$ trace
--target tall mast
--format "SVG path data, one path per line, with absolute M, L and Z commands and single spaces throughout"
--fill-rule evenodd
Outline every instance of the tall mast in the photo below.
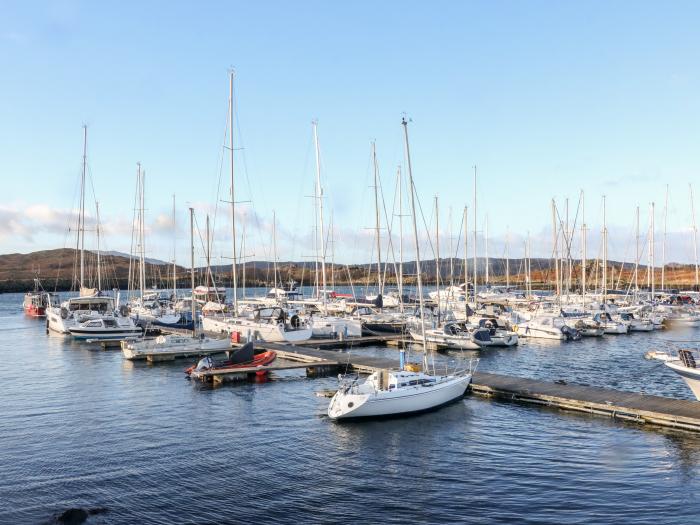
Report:
M 666 255 L 667 226 L 668 202 L 668 185 L 666 185 L 665 201 L 664 210 L 664 231 L 662 241 L 662 258 L 661 281 L 661 291 L 665 290 L 665 277 Z
M 651 204 L 651 216 L 650 223 L 651 221 L 650 242 L 650 263 L 651 279 L 651 283 L 652 303 L 654 299 L 655 287 L 655 261 L 654 246 L 655 242 L 654 238 L 655 230 L 655 204 L 653 201 Z
M 474 184 L 473 207 L 474 207 L 473 214 L 474 223 L 473 240 L 473 290 L 474 304 L 476 309 L 477 303 L 477 233 L 477 168 L 475 164 L 473 167 L 474 173 Z
M 489 238 L 488 229 L 488 214 L 486 214 L 485 219 L 485 284 L 488 288 L 489 282 L 489 259 L 488 242 Z
M 440 257 L 439 234 L 439 218 L 438 197 L 436 194 L 434 198 L 435 208 L 436 239 L 435 263 L 436 273 L 436 286 L 439 291 L 440 284 Z M 439 300 L 438 302 L 438 313 L 439 311 Z
M 509 229 L 507 229 L 506 236 L 505 248 L 506 268 L 506 291 L 508 290 L 509 286 L 510 271 L 509 262 Z
M 587 256 L 587 232 L 585 220 L 585 196 L 583 190 L 581 190 L 581 203 L 582 215 L 581 238 L 582 236 L 581 245 L 581 249 L 582 253 L 581 258 L 581 266 L 582 264 L 581 273 L 581 283 L 583 303 L 585 307 L 586 287 Z
M 209 213 L 206 216 L 206 256 L 207 274 L 206 279 L 207 287 L 211 287 L 213 283 L 210 282 L 211 274 L 211 263 L 210 259 L 211 255 L 210 248 L 211 248 L 210 239 L 210 222 Z
M 635 298 L 638 293 L 639 288 L 638 283 L 638 270 L 640 257 L 639 248 L 640 241 L 639 218 L 639 206 L 637 206 L 636 209 L 635 234 L 635 240 L 636 244 L 635 253 L 635 263 L 634 276 Z
M 177 231 L 176 224 L 176 197 L 173 193 L 173 216 L 172 214 L 173 222 L 173 256 L 172 267 L 173 289 L 173 300 L 176 300 L 177 296 L 177 279 L 176 254 L 177 244 L 176 235 Z
M 191 278 L 191 311 L 193 326 L 193 336 L 196 335 L 196 308 L 194 296 L 195 284 L 195 269 L 194 246 L 194 209 L 189 207 L 190 213 L 190 226 L 191 248 L 191 272 L 190 270 Z
M 377 259 L 377 273 L 378 295 L 382 295 L 381 253 L 380 220 L 378 194 L 379 183 L 378 178 L 378 166 L 376 152 L 376 144 L 373 140 L 371 144 L 374 175 L 374 189 L 375 211 L 375 225 L 376 237 Z
M 273 263 L 274 281 L 275 295 L 278 300 L 279 298 L 277 293 L 278 285 L 278 259 L 277 255 L 276 234 L 276 214 L 274 209 L 273 211 L 273 222 L 272 226 L 273 246 Z
M 137 175 L 139 186 L 139 270 L 139 280 L 141 305 L 143 305 L 145 282 L 145 258 L 144 235 L 144 212 L 145 203 L 144 192 L 145 186 L 144 182 L 145 178 L 145 172 L 141 167 L 140 161 L 137 165 Z
M 314 120 L 312 123 L 314 136 L 316 163 L 316 191 L 318 210 L 318 220 L 320 231 L 320 254 L 323 292 L 323 303 L 326 304 L 326 295 L 325 293 L 327 284 L 326 279 L 326 273 L 325 260 L 326 256 L 325 243 L 325 233 L 323 219 L 323 189 L 321 185 L 321 176 L 320 153 L 318 134 L 317 127 L 318 123 Z
M 558 246 L 558 233 L 556 217 L 556 206 L 555 201 L 553 198 L 551 203 L 552 211 L 552 223 L 553 231 L 552 229 L 553 241 L 553 257 L 555 265 L 555 274 L 556 288 L 557 300 L 560 300 L 561 293 L 559 271 Z
M 229 73 L 229 132 L 230 174 L 231 198 L 232 249 L 232 280 L 233 308 L 234 316 L 238 315 L 237 266 L 236 224 L 235 211 L 235 192 L 234 163 L 234 101 L 233 94 L 234 72 L 232 69 Z
M 80 239 L 80 280 L 79 285 L 82 290 L 84 284 L 84 242 L 85 226 L 84 222 L 85 212 L 85 188 L 87 164 L 87 125 L 83 125 L 84 135 L 83 160 L 82 165 L 81 187 L 80 194 L 80 211 L 78 235 Z
M 416 218 L 416 213 L 413 178 L 407 127 L 407 122 L 404 117 L 402 124 L 404 128 L 405 146 L 409 179 L 409 187 L 412 216 L 412 220 L 416 253 L 417 289 L 418 287 L 420 317 L 421 323 L 421 332 L 424 357 L 424 368 L 427 372 L 427 346 L 425 336 L 424 303 L 423 299 L 422 280 L 420 261 L 420 254 L 418 232 Z
M 603 304 L 607 304 L 607 284 L 608 286 L 607 277 L 607 237 L 606 214 L 606 197 L 607 196 L 603 195 L 603 266 L 602 270 L 603 292 Z
M 694 207 L 694 202 L 693 189 L 692 184 L 689 184 L 690 192 L 691 208 L 692 220 L 693 242 L 694 253 L 695 275 L 695 284 L 696 290 L 699 284 L 700 285 L 698 261 L 697 233 L 697 228 Z
M 398 289 L 400 300 L 400 304 L 401 312 L 403 312 L 403 219 L 402 204 L 403 194 L 402 188 L 403 188 L 401 168 L 399 165 L 397 169 L 397 174 L 399 189 L 399 266 L 398 285 Z
M 448 224 L 449 246 L 449 276 L 450 286 L 454 286 L 454 260 L 453 231 L 452 227 L 453 223 L 452 210 L 452 206 L 449 206 L 448 213 Z
M 246 249 L 246 222 L 247 217 L 246 213 L 243 213 L 242 222 L 242 236 L 241 247 L 242 257 L 241 255 L 242 263 L 242 297 L 245 298 L 246 296 L 246 264 L 247 260 Z
M 101 254 L 100 247 L 100 223 L 99 206 L 99 202 L 96 202 L 96 226 L 97 248 L 97 290 L 101 291 L 101 264 L 100 258 Z
M 464 248 L 464 253 L 463 262 L 464 266 L 463 273 L 464 271 L 465 294 L 465 307 L 467 306 L 469 297 L 468 290 L 468 264 L 467 266 L 468 258 L 468 229 L 467 231 L 468 223 L 467 225 L 468 217 L 468 209 L 465 205 L 463 215 L 463 226 Z

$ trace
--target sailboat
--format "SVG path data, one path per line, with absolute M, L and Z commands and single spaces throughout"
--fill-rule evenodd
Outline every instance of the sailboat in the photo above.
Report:
M 202 316 L 202 327 L 204 331 L 214 333 L 237 334 L 236 337 L 247 336 L 249 342 L 256 339 L 271 342 L 298 342 L 310 339 L 312 335 L 312 330 L 305 321 L 301 320 L 297 315 L 288 316 L 282 308 L 276 307 L 257 308 L 245 316 L 240 315 L 238 296 L 237 269 L 238 254 L 236 240 L 235 187 L 234 164 L 234 140 L 233 136 L 234 122 L 234 111 L 233 90 L 234 72 L 231 70 L 229 86 L 229 137 L 231 200 L 232 242 L 232 280 L 233 308 L 230 315 L 212 316 Z
M 177 334 L 161 335 L 154 340 L 126 341 L 121 341 L 121 348 L 124 358 L 131 360 L 144 359 L 155 353 L 162 355 L 175 354 L 179 356 L 190 355 L 196 356 L 224 352 L 231 349 L 231 343 L 228 338 L 222 339 L 209 338 L 202 335 L 198 337 L 196 331 L 196 323 L 192 323 L 192 337 Z M 191 282 L 194 286 L 194 270 L 195 266 L 194 257 L 194 209 L 190 207 L 191 267 Z M 191 305 L 193 320 L 196 314 L 194 301 Z
M 78 339 L 91 339 L 118 338 L 138 335 L 142 332 L 129 318 L 124 308 L 119 310 L 119 296 L 115 297 L 103 295 L 101 291 L 101 277 L 99 253 L 100 230 L 98 212 L 97 237 L 98 241 L 97 260 L 97 288 L 86 288 L 85 271 L 85 201 L 87 166 L 87 126 L 83 126 L 83 146 L 82 169 L 80 188 L 80 208 L 78 216 L 77 237 L 77 245 L 79 252 L 79 276 L 78 280 L 79 296 L 71 298 L 58 305 L 51 306 L 46 309 L 47 329 L 63 334 L 71 334 Z
M 416 221 L 415 199 L 408 139 L 407 122 L 403 119 L 406 155 L 410 184 L 413 227 L 416 252 L 417 281 L 420 309 L 421 329 L 423 333 L 423 346 L 424 354 L 423 371 L 409 371 L 404 368 L 403 351 L 399 370 L 383 370 L 375 372 L 362 382 L 355 380 L 342 384 L 331 400 L 327 412 L 329 417 L 334 420 L 405 415 L 434 409 L 463 397 L 471 381 L 473 372 L 470 360 L 468 368 L 458 369 L 438 375 L 433 364 L 432 373 L 428 373 L 427 347 L 425 343 L 425 325 L 423 313 L 423 296 L 418 233 Z

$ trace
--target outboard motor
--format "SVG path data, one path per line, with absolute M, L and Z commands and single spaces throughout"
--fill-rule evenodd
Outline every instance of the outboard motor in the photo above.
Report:
M 123 317 L 127 317 L 129 314 L 129 308 L 126 306 L 128 305 L 120 305 L 119 308 L 119 314 Z
M 581 339 L 581 333 L 577 330 L 570 327 L 566 325 L 561 327 L 561 331 L 566 337 L 566 341 L 576 341 Z
M 213 366 L 213 362 L 211 358 L 212 357 L 207 356 L 207 357 L 202 358 L 198 363 L 195 369 L 197 371 L 210 370 Z
M 69 315 L 69 311 L 65 307 L 61 307 L 60 312 L 61 318 L 64 320 L 68 319 Z

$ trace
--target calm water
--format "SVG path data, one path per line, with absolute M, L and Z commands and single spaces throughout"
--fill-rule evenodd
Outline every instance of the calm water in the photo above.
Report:
M 90 517 L 88 523 L 226 523 L 255 522 L 524 523 L 697 523 L 700 518 L 700 436 L 643 429 L 605 419 L 470 397 L 434 413 L 406 419 L 335 425 L 324 416 L 328 400 L 314 396 L 315 391 L 336 386 L 335 378 L 306 379 L 301 372 L 289 371 L 268 382 L 206 388 L 184 380 L 183 363 L 154 366 L 125 362 L 119 353 L 45 334 L 44 322 L 25 318 L 21 311 L 21 295 L 0 295 L 0 350 L 3 392 L 0 414 L 0 523 L 50 523 L 56 514 L 73 506 L 107 511 Z M 568 344 L 524 343 L 518 348 L 484 352 L 479 369 L 551 380 L 557 379 L 690 399 L 685 385 L 659 363 L 642 360 L 643 353 L 669 339 L 700 339 L 700 331 L 675 331 L 650 335 L 611 336 Z M 373 349 L 375 353 L 396 356 L 395 350 Z

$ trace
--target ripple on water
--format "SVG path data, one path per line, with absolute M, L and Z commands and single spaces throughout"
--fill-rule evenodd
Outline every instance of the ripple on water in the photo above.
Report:
M 596 417 L 470 397 L 435 412 L 408 419 L 341 424 L 331 422 L 324 414 L 329 400 L 313 396 L 314 391 L 336 386 L 335 378 L 304 379 L 299 371 L 282 372 L 273 382 L 208 388 L 184 380 L 183 363 L 154 366 L 124 362 L 119 353 L 46 335 L 43 322 L 24 318 L 20 312 L 21 294 L 0 296 L 0 330 L 12 328 L 0 342 L 3 370 L 0 451 L 0 522 L 45 523 L 67 508 L 107 508 L 107 513 L 90 516 L 87 523 L 198 523 L 282 522 L 491 523 L 630 523 L 634 524 L 693 523 L 700 508 L 700 441 L 695 435 L 649 430 Z M 690 399 L 683 383 L 657 363 L 642 359 L 644 352 L 664 344 L 665 338 L 692 338 L 692 331 L 585 340 L 569 344 L 529 341 L 515 349 L 495 349 L 481 354 L 480 370 L 550 380 L 562 380 Z M 396 357 L 396 349 L 377 349 L 368 352 Z

